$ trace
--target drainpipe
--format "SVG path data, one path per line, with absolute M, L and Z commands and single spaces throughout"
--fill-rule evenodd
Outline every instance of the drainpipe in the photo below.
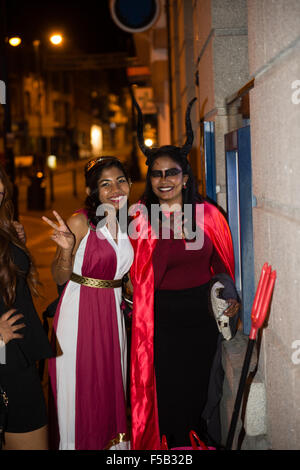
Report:
M 172 87 L 172 77 L 171 79 L 172 73 L 171 52 L 171 48 L 170 27 L 170 1 L 166 0 L 165 4 L 165 8 L 167 24 L 167 38 L 168 60 L 168 72 L 169 94 L 169 103 L 170 123 L 170 127 L 171 143 L 173 143 L 174 137 L 174 124 L 173 119 L 172 104 L 173 100 Z

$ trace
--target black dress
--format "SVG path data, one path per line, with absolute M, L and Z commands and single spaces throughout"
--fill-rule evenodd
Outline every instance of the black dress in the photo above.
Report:
M 46 406 L 42 388 L 36 366 L 36 361 L 54 356 L 46 334 L 43 328 L 34 306 L 30 290 L 27 283 L 26 278 L 30 266 L 28 256 L 19 248 L 12 244 L 10 246 L 13 262 L 23 272 L 18 276 L 16 288 L 16 298 L 12 308 L 16 309 L 16 314 L 20 312 L 24 316 L 16 323 L 23 323 L 27 326 L 17 332 L 22 334 L 24 338 L 11 340 L 6 346 L 6 356 L 5 364 L 0 364 L 0 382 L 2 387 L 8 395 L 8 418 L 6 432 L 23 433 L 36 430 L 47 424 L 47 417 Z M 0 296 L 0 317 L 8 310 Z
M 186 251 L 184 240 L 172 239 L 167 240 L 159 239 L 154 250 L 153 259 L 155 285 L 154 310 L 155 314 L 154 353 L 155 372 L 160 433 L 166 435 L 169 448 L 190 445 L 189 430 L 195 430 L 204 441 L 208 440 L 206 424 L 202 417 L 208 398 L 208 392 L 210 376 L 218 346 L 220 335 L 214 318 L 208 309 L 208 292 L 209 282 L 212 276 L 210 268 L 213 264 L 214 272 L 224 272 L 225 268 L 217 255 L 209 238 L 205 235 L 202 250 Z

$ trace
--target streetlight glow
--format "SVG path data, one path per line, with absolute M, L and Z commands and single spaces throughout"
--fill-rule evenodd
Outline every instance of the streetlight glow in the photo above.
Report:
M 21 38 L 16 36 L 17 37 L 13 37 L 9 38 L 9 41 L 8 41 L 11 46 L 16 47 L 20 45 L 22 41 Z
M 153 144 L 153 140 L 149 138 L 145 140 L 145 144 L 147 147 L 151 147 Z
M 57 168 L 57 159 L 55 155 L 49 155 L 47 159 L 47 164 L 50 169 L 53 170 Z
M 50 41 L 53 45 L 58 46 L 56 45 L 61 45 L 61 44 L 63 40 L 63 38 L 61 34 L 57 33 L 55 34 L 54 34 L 50 37 Z
M 103 146 L 103 138 L 102 129 L 100 126 L 96 125 L 92 125 L 91 130 L 90 136 L 91 138 L 91 142 L 93 154 L 96 155 L 102 150 Z

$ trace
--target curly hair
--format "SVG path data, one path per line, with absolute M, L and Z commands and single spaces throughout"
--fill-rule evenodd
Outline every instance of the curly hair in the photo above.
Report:
M 188 175 L 188 179 L 186 183 L 186 187 L 182 189 L 182 206 L 189 203 L 192 207 L 192 230 L 195 231 L 196 225 L 196 204 L 204 201 L 205 199 L 199 194 L 192 169 L 186 157 L 183 157 L 181 153 L 177 151 L 171 146 L 166 146 L 159 148 L 154 154 L 153 152 L 149 159 L 145 190 L 141 198 L 141 202 L 146 206 L 151 223 L 151 204 L 159 204 L 159 199 L 153 192 L 150 175 L 154 163 L 159 157 L 168 156 L 176 163 L 180 165 L 183 175 Z M 158 217 L 162 218 L 163 216 L 160 212 Z
M 5 304 L 9 308 L 12 306 L 15 300 L 17 279 L 20 275 L 25 276 L 25 274 L 14 264 L 9 246 L 12 243 L 25 252 L 29 259 L 30 263 L 30 268 L 27 277 L 28 284 L 32 292 L 35 296 L 39 296 L 38 288 L 39 284 L 37 272 L 31 256 L 24 243 L 19 238 L 13 223 L 13 218 L 14 210 L 12 200 L 12 186 L 2 165 L 0 163 L 0 180 L 4 187 L 4 193 L 2 202 L 0 206 L 0 292 Z
M 85 202 L 85 209 L 87 213 L 88 220 L 96 227 L 105 217 L 104 215 L 100 216 L 97 216 L 96 213 L 98 206 L 102 203 L 99 199 L 99 193 L 98 182 L 102 174 L 103 170 L 115 167 L 121 170 L 125 177 L 128 183 L 131 182 L 125 167 L 116 157 L 110 156 L 104 156 L 88 162 L 85 168 L 85 179 L 86 185 L 90 190 L 90 194 L 86 197 Z M 125 227 L 120 227 L 122 231 L 126 230 L 127 226 Z
M 165 145 L 158 148 L 147 148 L 144 143 L 143 126 L 143 117 L 141 109 L 132 92 L 132 100 L 138 114 L 137 129 L 137 136 L 139 147 L 146 157 L 146 164 L 148 168 L 146 179 L 146 186 L 141 201 L 147 208 L 150 219 L 150 223 L 154 222 L 155 226 L 164 217 L 159 212 L 159 221 L 151 221 L 151 204 L 159 204 L 158 198 L 153 191 L 150 176 L 151 170 L 154 163 L 159 157 L 168 156 L 181 167 L 183 175 L 188 175 L 186 187 L 182 189 L 182 205 L 189 204 L 192 206 L 192 230 L 195 231 L 196 225 L 196 204 L 205 200 L 198 192 L 194 176 L 188 159 L 188 155 L 191 151 L 194 137 L 190 116 L 192 107 L 197 98 L 193 98 L 188 104 L 185 116 L 186 136 L 186 140 L 182 147 L 171 145 Z

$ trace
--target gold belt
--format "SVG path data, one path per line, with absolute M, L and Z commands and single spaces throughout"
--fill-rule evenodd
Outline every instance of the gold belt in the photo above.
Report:
M 74 282 L 90 287 L 99 288 L 114 288 L 121 287 L 122 285 L 122 279 L 112 280 L 103 280 L 91 278 L 72 273 L 70 279 Z

